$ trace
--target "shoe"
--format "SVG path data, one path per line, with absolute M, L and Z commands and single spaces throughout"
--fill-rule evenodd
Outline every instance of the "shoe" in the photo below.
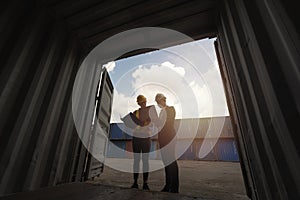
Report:
M 161 192 L 169 192 L 170 191 L 169 186 L 165 185 L 163 189 L 162 188 Z
M 150 190 L 148 185 L 149 184 L 145 183 L 143 185 L 143 190 Z
M 137 183 L 133 183 L 134 184 L 130 187 L 132 188 L 134 188 L 138 189 L 138 184 Z

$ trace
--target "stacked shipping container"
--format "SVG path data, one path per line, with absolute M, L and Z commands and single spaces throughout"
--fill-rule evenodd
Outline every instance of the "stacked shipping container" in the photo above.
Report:
M 203 118 L 195 119 L 175 119 L 175 127 L 177 131 L 177 142 L 176 151 L 179 159 L 192 160 L 230 161 L 239 161 L 239 158 L 235 142 L 233 131 L 229 115 L 224 117 Z M 132 158 L 132 155 L 128 152 L 132 152 L 132 137 L 123 131 L 122 132 L 124 124 L 120 123 L 112 123 L 110 130 L 110 141 L 107 152 L 107 157 L 116 158 Z M 152 139 L 150 159 L 160 159 L 160 154 L 156 151 L 159 147 L 157 140 L 157 136 L 153 136 Z M 200 149 L 205 152 L 205 156 L 199 156 Z M 111 147 L 115 145 L 122 151 L 116 151 L 116 149 Z

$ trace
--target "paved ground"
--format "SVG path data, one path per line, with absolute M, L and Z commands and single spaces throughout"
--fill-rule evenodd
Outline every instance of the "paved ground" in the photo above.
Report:
M 39 189 L 35 191 L 19 193 L 0 198 L 2 200 L 83 200 L 142 200 L 171 200 L 190 200 L 194 199 L 201 200 L 249 200 L 245 195 L 245 191 L 241 173 L 239 163 L 223 162 L 184 161 L 179 161 L 180 179 L 180 193 L 176 194 L 159 192 L 163 185 L 164 177 L 164 172 L 162 169 L 150 173 L 149 185 L 152 190 L 146 191 L 135 189 L 129 189 L 132 182 L 132 174 L 118 171 L 105 167 L 104 172 L 99 178 L 83 183 L 77 183 L 63 184 L 58 186 Z M 126 163 L 130 166 L 130 160 L 122 160 L 122 164 Z M 111 163 L 119 163 L 121 160 L 110 160 Z M 156 166 L 161 164 L 157 161 L 150 163 Z
M 152 191 L 147 192 L 139 190 L 129 189 L 113 186 L 98 185 L 87 183 L 72 183 L 70 184 L 66 184 L 49 188 L 45 188 L 35 191 L 31 192 L 19 193 L 0 198 L 2 200 L 142 200 L 195 200 L 193 199 L 202 200 L 208 200 L 210 199 L 194 198 L 181 194 L 164 193 Z
M 186 195 L 191 197 L 195 197 L 211 199 L 233 200 L 234 199 L 243 200 L 247 200 L 247 199 L 239 162 L 226 162 L 204 161 L 198 161 L 178 160 L 180 180 L 180 194 Z M 121 172 L 105 166 L 103 174 L 90 183 L 109 185 L 125 188 L 129 188 L 133 181 L 131 173 Z M 160 191 L 164 184 L 164 170 L 161 169 L 150 173 L 149 178 L 149 186 L 152 191 Z M 120 162 L 120 159 L 112 159 L 108 161 L 110 164 Z M 150 166 L 157 165 L 155 166 L 161 165 L 160 161 L 152 161 Z M 122 165 L 127 164 L 127 166 L 131 166 L 128 160 L 122 160 Z M 142 184 L 142 176 L 140 175 L 139 183 Z

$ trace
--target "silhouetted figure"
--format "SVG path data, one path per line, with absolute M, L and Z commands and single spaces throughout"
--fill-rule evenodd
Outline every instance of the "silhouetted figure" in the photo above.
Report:
M 175 110 L 173 106 L 167 106 L 166 102 L 166 98 L 163 94 L 159 93 L 155 96 L 155 100 L 161 109 L 158 120 L 159 118 L 158 126 L 160 126 L 158 134 L 158 140 L 161 152 L 162 159 L 164 163 L 165 167 L 165 186 L 161 191 L 166 192 L 179 193 L 179 187 L 178 168 L 177 161 L 175 155 L 175 140 L 171 140 L 176 136 L 176 132 L 174 128 L 175 114 L 176 114 Z
M 149 190 L 148 183 L 147 184 L 149 173 L 149 154 L 151 145 L 151 141 L 150 136 L 151 135 L 149 126 L 151 119 L 150 121 L 149 112 L 149 107 L 146 106 L 147 100 L 143 95 L 139 95 L 137 98 L 137 102 L 140 107 L 139 109 L 133 112 L 134 118 L 133 116 L 135 123 L 139 126 L 136 126 L 133 132 L 132 146 L 134 154 L 134 163 L 133 167 L 134 173 L 134 182 L 132 186 L 132 188 L 138 188 L 138 180 L 139 172 L 138 174 L 139 169 L 140 157 L 142 153 L 143 171 L 143 189 L 148 190 Z

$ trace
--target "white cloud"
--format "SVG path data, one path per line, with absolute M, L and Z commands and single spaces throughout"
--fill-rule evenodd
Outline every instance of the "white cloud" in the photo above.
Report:
M 205 85 L 200 86 L 198 83 L 185 79 L 185 69 L 167 61 L 159 65 L 139 66 L 132 74 L 133 79 L 132 84 L 133 90 L 131 94 L 126 96 L 123 94 L 116 93 L 114 100 L 113 115 L 113 120 L 117 120 L 120 116 L 114 117 L 117 115 L 124 114 L 138 107 L 135 102 L 136 95 L 142 94 L 146 96 L 148 101 L 148 105 L 156 104 L 154 100 L 156 93 L 164 93 L 167 98 L 167 104 L 175 106 L 176 112 L 176 118 L 198 118 L 205 108 L 207 113 L 211 107 L 209 99 L 209 93 Z M 129 104 L 128 102 L 132 102 L 129 109 L 128 110 Z
M 170 63 L 172 62 L 167 61 L 165 63 L 164 61 L 161 65 L 161 66 L 170 68 L 170 69 L 174 71 L 181 76 L 184 77 L 185 73 L 185 69 L 182 67 L 176 67 L 175 64 Z
M 229 115 L 221 78 L 217 61 L 215 56 L 207 56 L 213 53 L 206 52 L 199 55 L 199 51 L 187 51 L 185 46 L 185 50 L 181 49 L 183 54 L 173 54 L 176 56 L 180 55 L 193 62 L 192 65 L 183 60 L 177 59 L 174 63 L 171 59 L 158 64 L 144 64 L 139 66 L 131 71 L 129 71 L 127 82 L 122 82 L 122 86 L 128 85 L 133 90 L 126 94 L 118 93 L 116 87 L 115 91 L 113 107 L 112 122 L 119 122 L 120 115 L 123 116 L 129 112 L 138 108 L 136 101 L 137 95 L 142 94 L 146 96 L 148 105 L 155 104 L 157 103 L 154 101 L 156 93 L 160 92 L 165 94 L 167 98 L 167 104 L 175 107 L 176 111 L 176 118 L 194 118 Z M 132 78 L 131 84 L 128 82 Z M 202 51 L 206 50 L 202 47 Z M 132 77 L 130 78 L 130 73 Z
M 206 114 L 203 116 L 225 116 L 229 115 L 224 89 L 220 73 L 218 64 L 216 60 L 215 59 L 214 65 L 209 68 L 209 69 L 203 76 L 206 82 L 206 86 L 207 86 L 209 91 L 212 98 L 210 103 L 212 104 L 213 108 L 213 113 L 206 115 Z
M 138 108 L 138 107 L 135 102 L 135 99 L 132 98 L 123 94 L 118 92 L 116 88 L 114 91 L 113 103 L 112 110 L 111 122 L 120 122 L 120 117 L 123 117 L 128 113 Z
M 133 88 L 141 88 L 138 90 L 154 98 L 154 93 L 162 91 L 170 96 L 169 101 L 168 101 L 170 105 L 174 105 L 178 112 L 177 118 L 185 118 L 204 117 L 228 115 L 227 107 L 221 79 L 217 64 L 214 66 L 208 66 L 208 71 L 200 76 L 196 75 L 194 71 L 188 71 L 192 69 L 175 66 L 174 64 L 162 65 L 153 65 L 150 67 L 139 67 L 139 69 L 134 72 L 134 76 Z M 186 72 L 189 72 L 188 77 Z
M 190 84 L 190 86 L 192 89 L 194 93 L 197 100 L 197 104 L 199 107 L 199 111 L 200 111 L 196 117 L 203 117 L 212 116 L 213 112 L 212 107 L 212 103 L 210 93 L 210 91 L 207 85 L 203 85 L 201 86 L 194 81 L 193 80 Z

